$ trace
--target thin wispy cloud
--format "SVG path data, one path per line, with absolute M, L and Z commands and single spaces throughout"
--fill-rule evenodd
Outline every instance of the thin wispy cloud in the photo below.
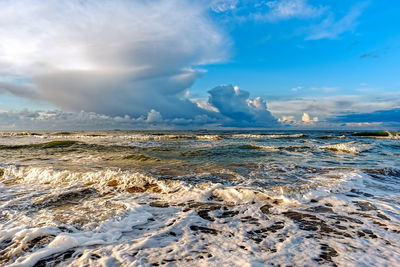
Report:
M 265 3 L 269 10 L 265 13 L 260 13 L 255 15 L 254 17 L 256 20 L 271 21 L 276 21 L 289 19 L 296 18 L 313 18 L 322 15 L 326 8 L 319 6 L 313 6 L 308 3 L 307 0 L 282 0 L 278 1 L 269 1 Z
M 210 6 L 211 10 L 212 10 L 217 13 L 220 13 L 236 9 L 240 1 L 238 0 L 213 0 L 212 2 L 211 0 Z
M 344 33 L 354 31 L 358 24 L 358 19 L 362 14 L 363 10 L 366 8 L 367 4 L 365 1 L 352 7 L 348 13 L 342 17 L 336 20 L 334 13 L 330 13 L 320 24 L 314 25 L 309 28 L 309 33 L 306 39 L 308 40 L 331 39 L 336 39 Z
M 359 56 L 360 59 L 375 58 L 377 58 L 386 54 L 393 48 L 389 46 L 386 47 L 377 49 L 364 53 Z
M 250 1 L 228 0 L 213 0 L 210 6 L 213 11 L 217 13 L 231 12 L 236 14 L 235 18 L 241 20 L 254 20 L 260 22 L 276 22 L 295 18 L 300 19 L 306 19 L 320 17 L 327 9 L 327 7 L 319 5 L 312 5 L 306 0 L 284 0 L 264 1 L 248 0 Z
M 348 13 L 338 18 L 338 15 L 333 12 L 330 6 L 312 3 L 306 0 L 286 0 L 264 1 L 214 0 L 211 5 L 213 11 L 219 13 L 230 12 L 236 15 L 232 17 L 240 21 L 251 20 L 264 23 L 276 23 L 287 20 L 296 19 L 312 21 L 311 26 L 301 27 L 293 31 L 298 31 L 305 35 L 305 40 L 336 39 L 344 33 L 354 31 L 358 24 L 358 20 L 367 6 L 369 2 L 360 2 L 352 6 Z
M 291 91 L 296 92 L 301 90 L 304 88 L 302 86 L 299 86 L 291 88 Z
M 378 58 L 379 56 L 377 52 L 378 51 L 373 51 L 371 52 L 365 53 L 360 55 L 360 57 L 359 55 L 360 59 L 369 58 Z

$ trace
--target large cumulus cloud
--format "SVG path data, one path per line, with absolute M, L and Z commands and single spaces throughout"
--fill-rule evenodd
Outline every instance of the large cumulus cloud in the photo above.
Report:
M 254 127 L 276 126 L 276 120 L 267 109 L 266 101 L 260 97 L 250 98 L 250 93 L 239 89 L 239 87 L 230 85 L 222 85 L 217 87 L 216 87 L 209 91 L 210 96 L 208 102 L 211 105 L 217 109 L 221 115 L 225 117 L 226 119 L 223 124 L 227 126 L 244 127 Z
M 82 110 L 115 116 L 123 115 L 140 116 L 154 109 L 165 118 L 192 118 L 205 112 L 188 100 L 180 97 L 181 93 L 190 86 L 203 71 L 195 69 L 199 65 L 216 62 L 226 58 L 227 39 L 208 17 L 207 6 L 201 1 L 175 0 L 84 0 L 0 0 L 0 91 L 6 91 L 19 96 L 48 101 L 65 110 L 78 112 Z

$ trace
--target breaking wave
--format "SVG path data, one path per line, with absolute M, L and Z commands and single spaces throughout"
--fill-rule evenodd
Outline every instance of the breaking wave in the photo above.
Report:
M 329 151 L 333 153 L 344 153 L 356 155 L 357 154 L 370 150 L 370 146 L 368 145 L 359 145 L 361 144 L 356 145 L 356 144 L 352 142 L 349 142 L 345 143 L 339 143 L 331 145 L 324 146 L 320 146 L 321 149 L 324 149 Z

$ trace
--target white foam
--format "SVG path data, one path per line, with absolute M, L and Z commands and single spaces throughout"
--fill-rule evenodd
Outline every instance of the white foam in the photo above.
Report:
M 70 250 L 81 252 L 82 256 L 65 261 L 64 265 L 82 266 L 103 264 L 116 265 L 149 265 L 167 260 L 175 260 L 178 265 L 196 264 L 217 266 L 221 265 L 246 266 L 246 264 L 259 265 L 270 263 L 285 265 L 316 265 L 315 259 L 321 254 L 320 243 L 324 243 L 335 249 L 339 253 L 333 260 L 339 265 L 355 265 L 359 264 L 394 265 L 399 255 L 394 246 L 384 245 L 385 239 L 395 245 L 399 243 L 400 239 L 398 235 L 392 235 L 362 217 L 355 217 L 364 222 L 360 227 L 371 230 L 380 237 L 375 240 L 355 237 L 342 239 L 332 237 L 321 240 L 305 238 L 311 233 L 298 228 L 297 224 L 286 217 L 282 213 L 289 210 L 303 212 L 308 206 L 310 199 L 317 199 L 320 205 L 327 203 L 333 204 L 333 212 L 347 216 L 352 212 L 357 212 L 356 207 L 344 194 L 353 188 L 369 192 L 364 183 L 368 176 L 357 172 L 344 170 L 325 174 L 332 177 L 331 183 L 327 183 L 327 177 L 315 177 L 314 186 L 301 198 L 291 197 L 283 190 L 274 195 L 266 191 L 240 186 L 225 186 L 213 183 L 201 183 L 193 186 L 181 184 L 181 189 L 171 194 L 145 195 L 117 194 L 108 201 L 119 202 L 125 206 L 124 211 L 121 215 L 108 218 L 90 230 L 76 230 L 71 233 L 62 232 L 57 228 L 49 226 L 41 227 L 32 227 L 27 225 L 17 228 L 10 228 L 3 239 L 11 238 L 19 244 L 13 255 L 17 255 L 18 248 L 22 254 L 9 266 L 30 266 L 47 257 Z M 237 212 L 238 216 L 223 218 L 214 217 L 216 221 L 209 221 L 199 217 L 196 210 L 184 211 L 173 204 L 197 203 L 205 203 L 210 201 L 210 197 Z M 271 232 L 258 244 L 248 237 L 250 232 L 268 228 L 275 222 L 285 222 L 282 234 Z M 22 246 L 36 237 L 50 234 L 56 237 L 44 247 L 31 251 L 23 251 Z M 373 203 L 392 220 L 386 224 L 392 229 L 400 220 L 391 213 L 400 213 L 396 206 L 377 201 Z M 168 208 L 159 208 L 136 204 L 142 200 L 152 201 L 153 197 L 172 206 Z M 267 203 L 271 203 L 276 199 L 283 200 L 271 208 L 270 214 L 263 215 L 258 208 Z M 205 227 L 211 231 L 215 230 L 219 234 L 202 233 L 191 226 Z M 245 218 L 254 218 L 257 224 L 246 223 Z M 93 253 L 99 256 L 97 262 L 92 259 Z M 210 217 L 215 212 L 224 212 L 222 211 L 210 211 Z M 66 179 L 57 178 L 58 182 Z M 89 206 L 92 211 L 95 206 Z M 155 218 L 150 223 L 149 218 Z M 382 249 L 377 253 L 376 248 Z M 277 250 L 272 254 L 271 249 Z
M 98 245 L 105 245 L 114 243 L 119 240 L 124 232 L 132 231 L 132 228 L 136 226 L 146 224 L 148 220 L 153 216 L 137 205 L 135 207 L 130 209 L 125 217 L 120 220 L 110 220 L 105 222 L 98 227 L 97 231 L 92 231 L 73 233 L 58 233 L 54 240 L 45 247 L 43 248 L 18 258 L 14 263 L 8 266 L 19 267 L 32 266 L 40 260 L 51 255 L 65 251 L 66 251 L 72 248 L 83 247 Z M 36 236 L 48 235 L 49 231 L 45 231 L 35 228 L 37 229 L 25 229 L 16 233 L 14 238 L 21 236 L 28 240 L 32 240 Z M 55 234 L 54 229 L 51 234 Z M 20 247 L 24 247 L 22 243 Z

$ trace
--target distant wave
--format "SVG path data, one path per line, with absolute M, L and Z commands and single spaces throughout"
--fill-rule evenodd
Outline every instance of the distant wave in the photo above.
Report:
M 233 138 L 244 138 L 248 139 L 249 138 L 258 139 L 262 138 L 269 139 L 290 138 L 298 138 L 305 137 L 307 136 L 301 133 L 299 134 L 234 134 L 230 136 Z
M 126 160 L 130 160 L 142 162 L 158 162 L 162 161 L 161 159 L 142 154 L 132 154 L 125 156 L 121 159 Z
M 41 134 L 32 132 L 0 132 L 0 136 L 5 137 L 22 136 L 41 136 Z
M 108 139 L 115 139 L 135 141 L 171 141 L 178 140 L 176 141 L 189 140 L 212 141 L 216 141 L 224 139 L 219 135 L 193 135 L 181 134 L 183 135 L 177 134 L 141 134 L 119 135 L 112 135 L 90 134 L 75 134 L 69 133 L 67 134 L 56 134 L 51 136 L 51 138 L 69 138 L 84 139 L 82 140 L 89 139 L 97 140 Z
M 0 145 L 0 149 L 13 149 L 32 148 L 57 148 L 68 147 L 78 143 L 77 141 L 67 140 L 64 140 L 60 141 L 53 141 L 41 143 L 34 144 L 18 145 Z
M 282 151 L 302 151 L 307 150 L 312 148 L 311 146 L 297 145 L 277 146 L 260 145 L 252 144 L 247 144 L 243 145 L 239 145 L 238 148 L 242 149 L 257 150 L 261 150 L 273 152 Z
M 346 139 L 346 136 L 344 135 L 337 136 L 335 135 L 325 135 L 317 137 L 317 139 L 337 139 L 335 138 L 340 139 Z

